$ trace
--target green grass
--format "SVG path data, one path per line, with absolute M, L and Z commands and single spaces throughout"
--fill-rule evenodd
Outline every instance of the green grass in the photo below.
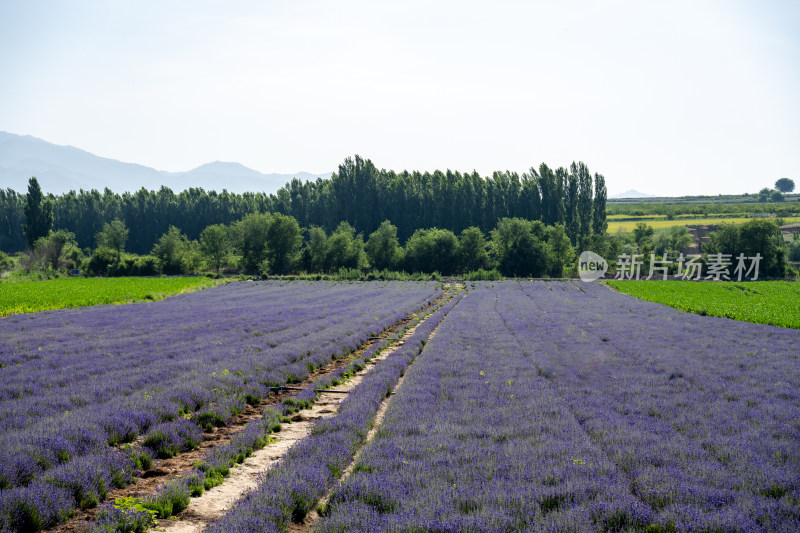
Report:
M 800 328 L 800 283 L 787 281 L 761 281 L 741 283 L 729 282 L 651 281 L 606 281 L 608 285 L 620 291 L 643 299 L 668 305 L 675 308 L 694 313 L 791 328 Z
M 0 316 L 56 309 L 107 304 L 121 304 L 142 301 L 155 301 L 177 294 L 193 291 L 217 285 L 222 282 L 203 277 L 155 278 L 132 277 L 119 278 L 62 278 L 40 281 L 5 281 L 0 284 Z

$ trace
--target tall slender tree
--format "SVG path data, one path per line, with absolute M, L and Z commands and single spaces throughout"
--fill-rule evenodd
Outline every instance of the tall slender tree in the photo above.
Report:
M 578 167 L 574 161 L 570 166 L 570 170 L 567 179 L 567 185 L 565 193 L 566 197 L 565 201 L 566 205 L 565 228 L 567 234 L 573 245 L 577 244 L 577 240 L 580 232 L 580 219 L 578 215 L 578 204 L 579 176 Z
M 593 193 L 592 186 L 592 177 L 587 166 L 582 162 L 578 162 L 579 187 L 578 198 L 578 210 L 580 221 L 579 235 L 581 247 L 586 238 L 591 234 L 592 228 Z
M 592 232 L 597 235 L 602 235 L 606 233 L 608 227 L 606 210 L 607 192 L 604 176 L 595 172 L 595 184 L 592 217 Z
M 45 199 L 37 180 L 35 177 L 31 177 L 29 181 L 28 190 L 24 212 L 25 217 L 24 232 L 28 246 L 32 247 L 39 238 L 47 236 L 52 228 L 53 222 L 53 206 L 49 199 Z

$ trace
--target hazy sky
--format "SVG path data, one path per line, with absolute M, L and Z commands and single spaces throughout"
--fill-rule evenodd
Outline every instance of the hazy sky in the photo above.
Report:
M 358 153 L 382 168 L 400 170 L 523 171 L 543 161 L 557 167 L 578 159 L 606 177 L 610 194 L 632 188 L 662 195 L 754 192 L 782 177 L 800 179 L 800 1 L 554 1 L 548 2 L 372 1 L 32 1 L 0 0 L 0 130 L 39 137 L 51 142 L 76 146 L 99 155 L 171 171 L 187 170 L 213 160 L 236 161 L 263 172 L 333 171 L 346 156 Z

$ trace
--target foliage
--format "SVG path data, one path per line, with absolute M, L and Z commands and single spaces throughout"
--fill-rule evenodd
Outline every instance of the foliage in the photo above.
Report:
M 364 266 L 365 262 L 364 243 L 361 235 L 356 235 L 355 230 L 348 222 L 342 222 L 327 240 L 326 244 L 325 259 L 324 263 L 328 270 L 333 271 L 337 271 L 341 269 L 352 269 L 357 270 Z
M 0 252 L 0 274 L 12 269 L 14 267 L 15 263 L 13 259 L 3 252 Z
M 793 262 L 800 262 L 800 233 L 794 231 L 793 235 L 792 240 L 788 247 L 788 259 Z
M 492 231 L 492 245 L 500 272 L 507 276 L 528 276 L 539 277 L 546 273 L 549 267 L 548 258 L 550 254 L 547 243 L 542 240 L 544 236 L 544 226 L 540 223 L 517 218 L 504 218 L 499 221 L 496 229 Z
M 83 262 L 82 267 L 86 274 L 97 276 L 110 276 L 114 277 L 125 276 L 154 276 L 159 274 L 160 266 L 159 261 L 156 257 L 148 255 L 144 256 L 138 256 L 131 254 L 124 254 L 118 259 L 115 251 L 104 248 L 97 248 L 88 259 Z
M 218 275 L 221 268 L 225 263 L 230 252 L 230 243 L 227 229 L 224 225 L 218 224 L 207 226 L 201 233 L 199 238 L 200 246 L 200 250 L 209 260 L 215 269 Z
M 502 279 L 503 277 L 501 273 L 495 269 L 489 270 L 480 269 L 468 272 L 463 276 L 465 281 L 494 281 Z
M 328 237 L 324 229 L 317 226 L 312 226 L 308 231 L 308 241 L 302 249 L 300 260 L 300 266 L 303 271 L 324 273 L 328 271 L 327 262 Z
M 115 498 L 114 504 L 108 504 L 101 506 L 97 513 L 97 520 L 85 533 L 144 533 L 152 526 L 156 525 L 155 517 L 157 512 L 146 509 L 142 503 L 132 497 Z
M 171 295 L 189 292 L 219 284 L 206 278 L 115 278 L 111 279 L 95 278 L 61 278 L 43 281 L 34 281 L 6 282 L 0 283 L 0 316 L 54 309 L 109 304 L 128 303 L 136 301 L 146 301 L 159 300 Z
M 154 512 L 158 518 L 168 518 L 188 507 L 190 500 L 190 496 L 185 486 L 185 481 L 179 477 L 178 479 L 168 482 L 161 486 L 156 493 L 145 498 L 142 502 L 142 506 L 146 509 Z
M 49 199 L 45 199 L 36 178 L 32 177 L 29 181 L 24 210 L 25 220 L 23 231 L 27 240 L 28 246 L 32 247 L 37 240 L 48 235 L 53 225 L 53 208 L 52 203 Z
M 241 256 L 242 269 L 249 273 L 257 273 L 261 270 L 266 270 L 265 266 L 267 259 L 267 243 L 268 233 L 271 221 L 271 217 L 265 214 L 251 213 L 246 216 L 236 223 L 232 230 L 238 251 Z
M 191 249 L 190 244 L 186 236 L 175 226 L 170 226 L 167 232 L 161 236 L 154 246 L 151 254 L 158 259 L 159 271 L 164 274 L 181 274 L 189 270 L 187 261 Z
M 689 312 L 757 323 L 793 328 L 800 328 L 800 284 L 795 282 L 777 281 L 761 281 L 740 283 L 724 282 L 704 282 L 654 281 L 606 281 L 610 286 L 622 292 L 647 300 L 665 304 L 675 308 Z
M 709 242 L 704 249 L 711 254 L 717 253 L 730 254 L 734 258 L 743 253 L 747 257 L 752 257 L 759 253 L 762 257 L 759 270 L 760 276 L 783 277 L 786 271 L 786 251 L 783 238 L 776 223 L 767 219 L 754 219 L 742 224 L 721 224 L 718 230 L 709 234 Z
M 651 241 L 652 237 L 654 234 L 654 228 L 651 226 L 643 222 L 638 222 L 633 231 L 634 240 L 637 245 L 641 248 L 643 248 L 647 242 Z
M 25 216 L 24 211 L 25 203 L 25 196 L 18 193 L 10 189 L 0 189 L 0 250 L 9 253 L 15 253 L 24 250 L 26 246 L 26 238 L 24 234 Z
M 550 269 L 549 274 L 554 277 L 562 277 L 565 273 L 565 267 L 571 264 L 575 258 L 575 253 L 563 225 L 558 224 L 547 228 L 547 238 L 548 250 L 550 253 L 549 261 Z
M 451 231 L 435 228 L 417 230 L 409 239 L 405 246 L 404 260 L 407 272 L 438 272 L 444 275 L 451 275 L 458 270 L 459 251 L 457 238 Z
M 266 235 L 267 243 L 267 257 L 269 261 L 270 271 L 279 274 L 288 273 L 293 267 L 299 254 L 299 250 L 302 243 L 302 237 L 298 221 L 290 216 L 277 213 L 271 217 Z
M 675 226 L 655 233 L 653 240 L 654 253 L 661 258 L 665 254 L 669 254 L 670 257 L 676 257 L 681 251 L 692 243 L 692 238 L 685 226 Z
M 592 220 L 592 234 L 599 235 L 605 234 L 608 229 L 606 203 L 607 205 L 607 192 L 604 175 L 595 173 L 595 187 L 593 203 Z
M 787 178 L 779 178 L 775 184 L 775 188 L 782 193 L 790 193 L 794 191 L 795 185 L 794 180 Z
M 485 235 L 504 217 L 516 217 L 543 221 L 547 224 L 565 223 L 565 183 L 570 172 L 564 168 L 550 169 L 545 163 L 522 174 L 514 172 L 495 172 L 490 176 L 482 176 L 476 172 L 440 171 L 427 172 L 379 170 L 370 160 L 355 156 L 344 161 L 331 178 L 305 182 L 295 178 L 275 194 L 255 193 L 236 194 L 191 188 L 177 193 L 164 186 L 157 190 L 139 190 L 133 193 L 117 194 L 110 191 L 80 191 L 52 197 L 53 226 L 73 232 L 80 248 L 95 246 L 95 236 L 106 224 L 118 218 L 131 230 L 125 250 L 138 254 L 149 253 L 161 235 L 176 227 L 191 240 L 197 240 L 206 227 L 217 224 L 231 225 L 252 213 L 280 213 L 294 218 L 301 227 L 320 226 L 330 235 L 342 221 L 349 223 L 357 233 L 367 236 L 374 232 L 384 220 L 391 220 L 396 227 L 398 240 L 405 241 L 418 229 L 436 227 L 458 233 L 469 227 L 479 227 Z M 21 221 L 24 198 L 12 191 L 0 191 L 0 249 L 10 252 L 18 251 L 25 245 Z M 605 209 L 604 198 L 591 200 L 589 177 L 584 180 L 583 205 L 594 213 L 601 207 Z M 259 263 L 248 264 L 248 272 L 257 273 Z M 588 198 L 594 205 L 584 203 Z
M 380 225 L 369 237 L 366 244 L 366 253 L 370 266 L 377 270 L 391 270 L 397 267 L 402 259 L 402 253 L 397 236 L 397 227 L 393 225 L 390 221 L 384 220 Z
M 36 240 L 33 247 L 24 253 L 19 266 L 27 272 L 34 270 L 53 273 L 76 268 L 82 259 L 82 254 L 75 243 L 74 234 L 62 230 L 52 231 L 47 235 Z
M 97 246 L 107 248 L 116 252 L 117 256 L 117 261 L 121 260 L 121 255 L 124 250 L 128 237 L 129 231 L 124 222 L 118 219 L 116 219 L 104 225 L 102 230 L 96 235 Z
M 478 227 L 473 226 L 462 231 L 459 240 L 459 270 L 468 272 L 486 269 L 490 268 L 490 259 L 488 253 L 488 244 L 483 233 Z

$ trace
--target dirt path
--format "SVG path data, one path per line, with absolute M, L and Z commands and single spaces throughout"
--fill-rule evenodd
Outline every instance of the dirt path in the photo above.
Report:
M 290 523 L 288 530 L 291 533 L 304 533 L 309 531 L 320 518 L 316 509 L 325 506 L 330 499 L 333 493 L 349 476 L 357 464 L 364 449 L 372 442 L 384 419 L 387 410 L 393 397 L 401 387 L 408 373 L 404 373 L 397 382 L 392 390 L 391 394 L 384 399 L 379 407 L 372 427 L 367 434 L 365 441 L 343 473 L 340 479 L 318 504 L 315 508 L 311 510 L 305 518 L 302 523 Z M 429 341 L 438 333 L 439 326 L 437 326 L 431 333 L 427 340 Z
M 161 520 L 162 527 L 173 526 L 183 521 L 183 516 L 192 517 L 194 503 L 208 495 L 228 506 L 254 485 L 257 475 L 278 460 L 293 443 L 307 435 L 311 424 L 319 418 L 334 415 L 336 407 L 346 398 L 346 394 L 322 394 L 312 410 L 305 410 L 295 415 L 292 424 L 284 424 L 282 431 L 273 435 L 277 441 L 256 452 L 241 465 L 236 466 L 224 483 L 206 492 L 201 498 L 193 499 L 192 505 L 181 513 L 179 520 Z M 249 422 L 261 418 L 264 407 L 280 403 L 283 399 L 296 395 L 295 391 L 269 395 L 256 407 L 247 405 L 245 411 L 233 418 L 228 426 L 215 428 L 212 433 L 205 433 L 198 449 L 180 454 L 172 458 L 159 460 L 155 467 L 143 473 L 135 484 L 110 492 L 105 501 L 113 502 L 115 498 L 130 496 L 140 498 L 155 491 L 157 487 L 191 469 L 196 461 L 202 458 L 209 448 L 228 443 Z M 329 364 L 310 373 L 303 382 L 294 386 L 301 388 L 307 387 L 320 378 L 347 364 L 375 342 L 395 336 L 397 331 L 419 316 L 426 314 L 451 297 L 451 293 L 446 291 L 427 307 L 410 315 L 376 337 L 370 339 L 350 355 L 333 360 Z M 77 510 L 70 520 L 51 529 L 46 533 L 80 533 L 96 520 L 97 508 L 85 510 Z M 402 339 L 390 349 L 365 364 L 365 368 L 345 384 L 340 385 L 337 390 L 349 391 L 360 381 L 364 374 L 400 344 Z M 250 472 L 250 485 L 245 479 L 236 481 L 238 488 L 225 488 L 240 471 Z M 281 445 L 286 447 L 275 459 L 269 459 L 270 451 L 280 449 Z M 403 338 L 413 333 L 415 328 L 409 328 Z M 196 522 L 201 523 L 202 516 L 198 514 Z M 184 531 L 199 531 L 201 529 L 187 529 Z M 292 437 L 296 433 L 303 436 Z
M 293 445 L 309 435 L 312 427 L 317 420 L 334 416 L 339 405 L 347 398 L 346 394 L 322 393 L 312 409 L 300 411 L 292 419 L 292 423 L 287 425 L 278 433 L 273 435 L 277 441 L 256 452 L 242 464 L 232 469 L 230 476 L 220 485 L 211 489 L 198 498 L 193 498 L 190 506 L 174 519 L 159 520 L 159 528 L 170 533 L 199 533 L 206 525 L 224 515 L 239 498 L 257 486 L 259 475 L 279 461 Z M 397 343 L 366 363 L 364 369 L 358 372 L 347 382 L 338 386 L 333 390 L 349 392 L 358 385 L 372 368 L 404 343 L 402 339 Z M 413 334 L 416 326 L 404 333 L 403 340 Z M 389 403 L 384 401 L 379 412 L 385 411 L 385 406 Z M 369 434 L 374 434 L 374 428 Z

